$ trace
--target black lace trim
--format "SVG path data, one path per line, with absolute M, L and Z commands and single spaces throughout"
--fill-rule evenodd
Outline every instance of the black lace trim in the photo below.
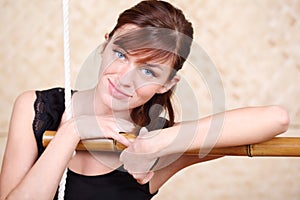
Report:
M 47 130 L 57 130 L 61 120 L 63 113 L 65 109 L 64 100 L 64 89 L 62 88 L 55 88 L 51 89 L 42 91 L 36 91 L 36 99 L 34 103 L 35 117 L 33 123 L 33 129 L 38 148 L 38 156 L 40 156 L 43 152 L 45 148 L 43 146 L 42 141 L 43 133 Z

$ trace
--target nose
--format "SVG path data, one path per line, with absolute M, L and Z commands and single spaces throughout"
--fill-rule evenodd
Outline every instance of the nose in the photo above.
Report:
M 132 88 L 134 83 L 134 77 L 135 69 L 134 71 L 135 67 L 133 66 L 133 64 L 129 64 L 129 63 L 125 65 L 120 69 L 119 76 L 119 85 L 123 87 L 130 88 Z

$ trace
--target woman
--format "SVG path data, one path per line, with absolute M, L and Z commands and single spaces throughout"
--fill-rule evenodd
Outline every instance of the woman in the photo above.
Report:
M 181 169 L 196 163 L 202 162 L 217 158 L 208 156 L 186 156 L 182 153 L 187 150 L 212 147 L 202 145 L 210 132 L 210 125 L 213 119 L 221 119 L 222 125 L 218 138 L 212 145 L 219 147 L 225 147 L 260 142 L 270 139 L 287 130 L 289 119 L 285 110 L 277 106 L 256 107 L 237 109 L 189 122 L 174 122 L 174 114 L 170 98 L 174 87 L 180 79 L 176 72 L 180 70 L 189 53 L 193 35 L 191 23 L 186 20 L 182 12 L 168 3 L 161 1 L 144 1 L 120 14 L 116 27 L 110 34 L 105 35 L 105 42 L 101 50 L 102 63 L 97 86 L 91 90 L 74 92 L 72 98 L 73 110 L 73 116 L 71 120 L 65 120 L 64 109 L 63 89 L 59 88 L 43 91 L 28 91 L 19 96 L 15 103 L 11 120 L 7 145 L 4 157 L 0 182 L 1 199 L 54 199 L 57 192 L 58 185 L 64 170 L 68 167 L 68 174 L 65 195 L 65 199 L 151 199 L 168 179 Z M 79 141 L 99 137 L 113 138 L 128 147 L 121 154 L 113 153 L 76 152 L 75 156 L 72 156 Z M 42 146 L 41 141 L 44 130 L 57 130 L 55 137 L 45 150 Z M 135 141 L 130 141 L 118 133 L 121 131 L 130 131 L 139 134 Z M 168 120 L 159 117 L 162 112 L 166 113 Z

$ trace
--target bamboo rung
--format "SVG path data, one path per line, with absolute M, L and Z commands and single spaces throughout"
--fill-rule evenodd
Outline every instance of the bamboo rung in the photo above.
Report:
M 251 157 L 264 156 L 270 156 L 293 157 L 300 157 L 300 137 L 276 137 L 268 141 L 260 143 L 241 146 L 237 146 L 224 148 L 214 148 L 207 152 L 208 155 L 221 156 L 247 156 Z M 127 147 L 111 139 L 92 139 L 90 140 L 84 140 L 80 141 L 76 149 L 77 150 L 102 151 L 118 152 L 123 150 Z M 43 136 L 43 146 L 46 147 L 54 137 L 56 133 L 55 131 L 46 131 Z M 185 152 L 184 155 L 199 155 L 199 149 Z M 125 136 L 132 139 L 136 136 L 131 134 L 121 133 Z

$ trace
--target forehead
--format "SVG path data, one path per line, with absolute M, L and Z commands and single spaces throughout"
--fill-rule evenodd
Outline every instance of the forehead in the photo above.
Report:
M 110 43 L 114 46 L 121 48 L 127 55 L 132 56 L 139 60 L 139 62 L 146 63 L 150 62 L 152 63 L 163 64 L 167 65 L 172 66 L 176 54 L 174 53 L 176 46 L 174 40 L 163 32 L 164 30 L 158 28 L 148 27 L 144 28 L 140 28 L 134 25 L 128 24 L 118 29 L 110 40 Z

